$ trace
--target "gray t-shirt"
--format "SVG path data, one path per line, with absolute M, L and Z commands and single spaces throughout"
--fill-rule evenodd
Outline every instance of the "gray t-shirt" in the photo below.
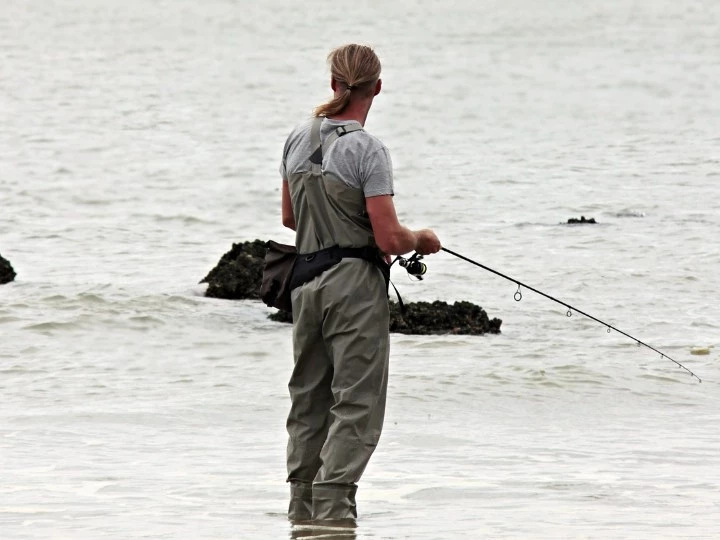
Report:
M 384 144 L 364 130 L 347 133 L 336 140 L 329 149 L 325 149 L 322 168 L 324 172 L 329 172 L 351 187 L 362 189 L 365 197 L 394 194 L 391 157 Z M 285 144 L 280 170 L 280 174 L 285 181 L 288 177 L 288 172 L 300 172 L 308 169 L 309 158 L 314 150 L 311 146 L 311 132 L 312 120 L 297 126 L 289 135 Z M 323 142 L 337 127 L 357 123 L 353 121 L 339 121 L 325 118 L 322 123 L 320 136 Z

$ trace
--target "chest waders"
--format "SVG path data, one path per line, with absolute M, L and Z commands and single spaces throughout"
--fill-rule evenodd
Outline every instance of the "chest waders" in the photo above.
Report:
M 311 128 L 312 153 L 305 171 L 289 175 L 288 182 L 297 229 L 296 242 L 300 260 L 310 256 L 309 266 L 318 258 L 328 257 L 331 263 L 318 274 L 292 289 L 294 369 L 289 384 L 291 407 L 287 421 L 288 436 L 287 464 L 291 493 L 288 517 L 294 520 L 340 520 L 357 518 L 355 495 L 358 482 L 379 440 L 384 418 L 388 373 L 389 347 L 389 314 L 386 277 L 376 260 L 378 253 L 362 190 L 348 186 L 339 179 L 322 171 L 322 156 L 339 137 L 362 129 L 358 123 L 341 126 L 321 145 L 320 128 L 323 118 L 317 118 Z

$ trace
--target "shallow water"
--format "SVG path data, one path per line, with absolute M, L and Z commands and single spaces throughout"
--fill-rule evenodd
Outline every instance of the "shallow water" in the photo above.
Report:
M 17 282 L 0 287 L 0 527 L 1 538 L 290 538 L 312 533 L 291 529 L 285 519 L 284 426 L 291 359 L 290 326 L 270 322 L 263 304 L 206 299 L 198 282 L 234 242 L 256 239 L 293 240 L 280 224 L 277 165 L 287 131 L 328 95 L 324 57 L 331 47 L 350 40 L 374 44 L 384 63 L 384 86 L 366 126 L 388 144 L 396 166 L 397 211 L 408 226 L 433 226 L 447 247 L 564 301 L 656 347 L 701 376 L 702 384 L 660 355 L 601 325 L 525 289 L 521 303 L 512 300 L 517 285 L 443 253 L 428 259 L 429 273 L 421 283 L 393 274 L 404 300 L 471 300 L 503 320 L 501 336 L 393 336 L 388 411 L 383 439 L 360 484 L 358 539 L 519 538 L 715 538 L 720 528 L 720 392 L 718 291 L 720 167 L 720 5 L 712 1 L 562 2 L 413 2 L 334 6 L 323 2 L 141 1 L 5 1 L 1 24 L 0 251 L 18 271 Z M 562 225 L 580 214 L 598 219 L 595 226 Z

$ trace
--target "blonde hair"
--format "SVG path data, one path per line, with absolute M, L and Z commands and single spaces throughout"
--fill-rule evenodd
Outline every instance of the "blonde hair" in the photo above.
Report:
M 315 117 L 330 116 L 341 113 L 350 103 L 354 93 L 366 97 L 372 96 L 376 81 L 380 78 L 381 64 L 379 59 L 371 47 L 354 44 L 348 44 L 335 49 L 327 56 L 332 78 L 340 85 L 341 92 L 336 92 L 336 96 L 331 100 L 315 109 Z

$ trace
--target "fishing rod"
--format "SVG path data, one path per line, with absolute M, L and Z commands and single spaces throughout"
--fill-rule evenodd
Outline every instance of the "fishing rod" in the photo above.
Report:
M 627 337 L 659 354 L 661 359 L 666 358 L 674 363 L 680 368 L 686 371 L 700 382 L 702 381 L 699 376 L 678 361 L 659 350 L 627 333 L 579 309 L 538 290 L 522 282 L 486 266 L 460 254 L 446 248 L 442 247 L 441 250 L 499 276 L 516 284 L 518 288 L 514 295 L 514 299 L 519 302 L 522 298 L 521 287 L 530 290 L 568 308 L 567 315 L 568 317 L 572 316 L 573 311 L 581 314 L 599 323 L 607 328 L 607 332 L 610 333 L 611 329 Z M 416 255 L 409 260 L 415 263 L 417 267 L 422 269 L 422 275 L 426 270 L 425 264 L 419 262 L 420 257 Z M 401 262 L 401 266 L 407 266 Z

